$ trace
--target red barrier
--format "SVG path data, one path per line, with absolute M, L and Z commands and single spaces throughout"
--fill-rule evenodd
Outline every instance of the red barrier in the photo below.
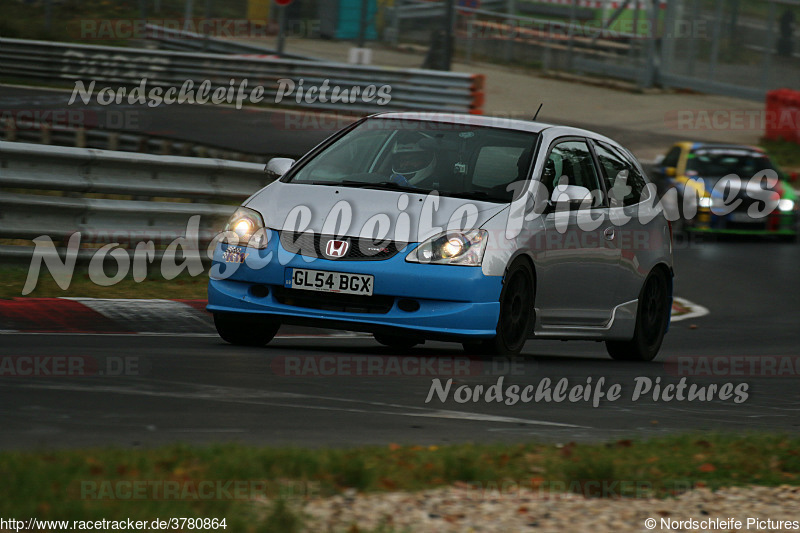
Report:
M 783 88 L 767 92 L 766 103 L 765 138 L 771 140 L 784 140 L 800 144 L 800 91 Z

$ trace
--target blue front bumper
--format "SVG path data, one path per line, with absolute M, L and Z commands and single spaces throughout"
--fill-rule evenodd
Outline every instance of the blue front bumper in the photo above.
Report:
M 495 335 L 499 312 L 499 297 L 502 286 L 502 276 L 485 276 L 480 267 L 471 267 L 409 263 L 404 260 L 414 244 L 387 260 L 367 261 L 335 261 L 292 254 L 282 249 L 277 238 L 272 238 L 264 251 L 241 247 L 248 255 L 244 263 L 224 262 L 223 252 L 229 245 L 218 245 L 214 254 L 208 290 L 208 310 L 215 313 L 244 313 L 271 316 L 280 321 L 357 330 L 363 329 L 400 328 L 435 337 L 456 337 L 487 338 Z M 393 302 L 387 312 L 352 312 L 325 310 L 281 303 L 276 296 L 276 289 L 281 292 L 287 278 L 287 271 L 294 268 L 374 275 L 374 295 L 390 297 Z M 400 309 L 397 302 L 403 299 L 418 301 L 419 309 L 410 312 Z M 264 286 L 270 291 L 266 295 L 250 290 L 255 286 Z M 326 293 L 317 293 L 323 299 Z

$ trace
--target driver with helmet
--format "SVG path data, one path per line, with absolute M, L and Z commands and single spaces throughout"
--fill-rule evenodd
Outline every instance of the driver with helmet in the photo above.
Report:
M 393 149 L 391 156 L 391 182 L 406 186 L 415 186 L 433 174 L 436 164 L 436 155 L 433 149 L 424 146 L 425 138 L 420 138 L 414 142 L 404 143 L 398 142 Z

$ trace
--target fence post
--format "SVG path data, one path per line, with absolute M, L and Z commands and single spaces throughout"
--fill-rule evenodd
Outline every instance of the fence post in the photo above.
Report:
M 640 14 L 641 0 L 634 0 L 634 9 L 632 25 L 633 32 L 636 37 L 634 38 L 639 38 L 639 22 Z M 636 52 L 638 48 L 632 41 L 629 48 L 629 56 L 633 62 L 636 58 Z
M 392 10 L 393 17 L 391 30 L 386 32 L 388 35 L 390 44 L 397 46 L 399 43 L 400 23 L 400 15 L 402 11 L 404 0 L 395 0 Z
M 466 54 L 466 62 L 471 64 L 472 60 L 473 50 L 474 44 L 473 39 L 474 23 L 474 15 L 471 14 L 467 16 L 467 34 L 465 56 Z
M 695 34 L 696 24 L 699 18 L 699 0 L 694 0 L 692 6 L 692 13 L 691 18 L 692 26 L 688 52 L 689 60 L 687 66 L 687 73 L 690 77 L 694 75 L 695 65 L 697 50 L 696 44 L 699 37 Z
M 578 0 L 572 0 L 570 7 L 570 17 L 568 33 L 568 47 L 567 62 L 568 68 L 571 72 L 573 65 L 573 59 L 574 37 L 574 27 L 576 19 L 577 13 L 577 4 Z
M 509 33 L 506 37 L 504 52 L 505 60 L 507 62 L 512 62 L 514 40 L 516 33 L 516 21 L 512 17 L 515 13 L 515 0 L 507 0 L 506 4 L 507 12 L 509 16 L 506 20 L 506 24 L 509 28 Z
M 765 43 L 764 50 L 764 55 L 762 67 L 761 84 L 762 89 L 766 92 L 769 88 L 769 81 L 771 69 L 773 47 L 773 43 Z M 767 35 L 771 36 L 775 34 L 774 30 L 776 15 L 776 7 L 774 1 L 770 1 L 769 4 Z
M 654 81 L 658 78 L 659 58 L 655 35 L 648 40 L 647 54 L 642 76 L 639 81 L 639 88 L 648 88 L 654 86 Z M 650 26 L 654 31 L 658 27 L 659 11 L 659 0 L 651 0 L 650 15 Z
M 677 15 L 681 7 L 678 2 L 668 2 L 664 16 L 664 23 L 661 50 L 661 63 L 658 75 L 662 72 L 671 72 L 674 57 L 676 38 L 676 22 L 679 18 Z M 654 34 L 650 37 L 654 39 L 658 29 L 652 28 Z M 659 84 L 661 80 L 656 80 Z
M 711 55 L 709 64 L 708 77 L 709 80 L 714 80 L 715 78 L 720 46 L 720 42 L 722 37 L 721 32 L 723 5 L 723 0 L 716 0 L 715 8 L 713 37 L 712 44 Z

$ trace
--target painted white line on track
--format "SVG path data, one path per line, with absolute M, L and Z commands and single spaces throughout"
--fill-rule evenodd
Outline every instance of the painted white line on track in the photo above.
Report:
M 680 305 L 690 310 L 688 313 L 677 315 L 673 315 L 671 318 L 671 322 L 675 322 L 692 318 L 698 318 L 709 314 L 709 309 L 682 298 L 674 297 L 673 300 Z
M 284 408 L 296 408 L 300 409 L 387 415 L 489 422 L 498 422 L 564 428 L 591 429 L 589 427 L 563 423 L 491 415 L 480 413 L 435 409 L 343 398 L 318 396 L 294 393 L 237 389 L 228 387 L 200 386 L 191 383 L 175 382 L 162 382 L 174 385 L 192 386 L 197 390 L 184 392 L 173 390 L 158 391 L 116 386 L 89 386 L 73 384 L 54 385 L 48 384 L 23 384 L 24 388 L 96 393 L 103 393 L 155 397 L 213 401 Z M 380 407 L 380 409 L 369 409 L 362 407 L 339 407 L 328 405 L 315 405 L 275 401 L 282 398 L 287 399 L 337 401 L 365 406 Z M 407 411 L 395 411 L 385 410 L 387 406 L 405 409 Z

